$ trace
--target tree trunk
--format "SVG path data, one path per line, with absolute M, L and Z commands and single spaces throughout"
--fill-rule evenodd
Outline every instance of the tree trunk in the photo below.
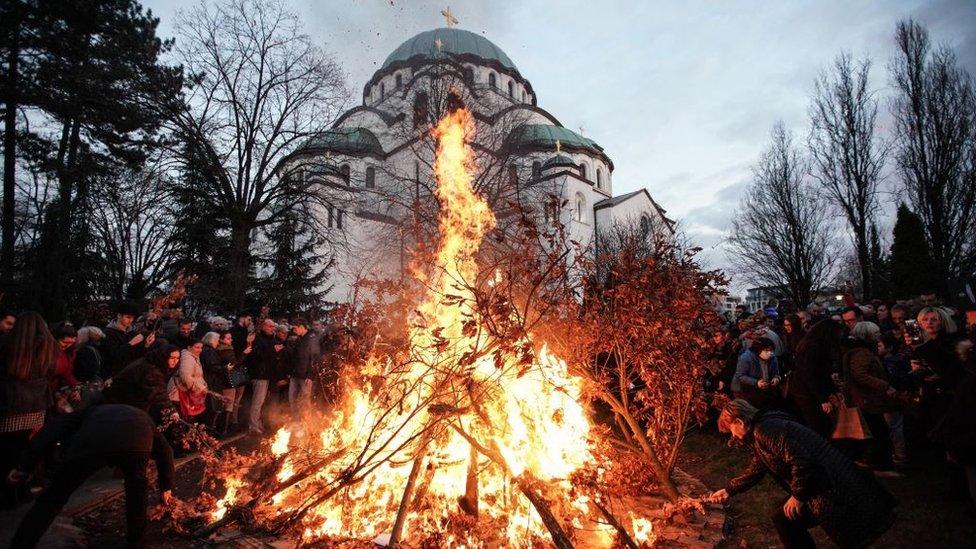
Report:
M 11 9 L 11 33 L 7 61 L 7 75 L 5 91 L 4 142 L 4 168 L 2 218 L 2 244 L 0 244 L 0 287 L 4 291 L 8 291 L 12 285 L 14 260 L 15 201 L 16 135 L 16 121 L 19 62 L 20 9 Z
M 640 426 L 634 418 L 629 414 L 621 414 L 626 422 L 632 433 L 643 450 L 665 494 L 671 502 L 678 501 L 680 495 L 670 476 L 670 473 L 658 457 L 656 452 Z
M 234 312 L 240 312 L 244 307 L 251 264 L 250 251 L 252 223 L 245 220 L 237 220 L 232 223 L 231 230 L 231 245 L 228 264 L 229 270 L 227 291 L 224 297 L 227 306 L 231 307 Z
M 857 251 L 857 258 L 860 272 L 861 282 L 861 302 L 866 302 L 874 297 L 873 292 L 870 251 L 867 236 L 867 226 L 863 225 L 860 227 L 854 227 L 855 233 Z

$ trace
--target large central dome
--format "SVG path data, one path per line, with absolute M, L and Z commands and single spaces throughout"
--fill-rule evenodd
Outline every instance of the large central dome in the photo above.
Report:
M 416 57 L 422 57 L 433 58 L 443 54 L 469 55 L 500 63 L 505 68 L 517 70 L 510 58 L 498 47 L 488 39 L 469 31 L 453 28 L 440 28 L 429 31 L 423 32 L 407 40 L 394 50 L 385 60 L 382 68 L 386 68 L 397 62 L 406 62 Z M 441 46 L 438 50 L 437 43 L 439 38 Z

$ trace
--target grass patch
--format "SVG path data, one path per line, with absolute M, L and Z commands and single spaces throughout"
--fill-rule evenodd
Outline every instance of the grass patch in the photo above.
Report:
M 913 456 L 913 465 L 902 479 L 879 479 L 899 501 L 896 522 L 873 546 L 897 548 L 976 548 L 976 513 L 968 501 L 949 501 L 946 497 L 950 492 L 952 470 L 932 451 Z M 748 464 L 751 454 L 745 448 L 727 447 L 727 438 L 708 427 L 691 432 L 683 442 L 679 465 L 685 471 L 697 477 L 711 489 L 721 488 Z M 789 495 L 768 477 L 750 491 L 732 498 L 729 510 L 733 523 L 728 545 L 743 547 L 779 547 L 780 543 L 769 518 L 774 507 Z M 834 546 L 819 527 L 811 532 L 820 547 Z

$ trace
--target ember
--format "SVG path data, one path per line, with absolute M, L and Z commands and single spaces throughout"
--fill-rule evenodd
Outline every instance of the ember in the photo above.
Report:
M 635 541 L 652 541 L 651 521 L 632 515 L 623 521 L 610 520 L 605 507 L 591 508 L 592 499 L 573 488 L 571 475 L 594 462 L 590 423 L 583 405 L 582 380 L 570 374 L 566 362 L 543 346 L 522 340 L 522 347 L 536 352 L 498 356 L 489 337 L 481 332 L 468 283 L 479 275 L 475 256 L 485 236 L 496 224 L 490 206 L 472 190 L 473 156 L 469 144 L 475 126 L 468 110 L 460 109 L 445 117 L 432 132 L 437 142 L 435 167 L 440 205 L 439 242 L 432 269 L 416 269 L 416 280 L 427 291 L 413 314 L 407 357 L 372 356 L 362 372 L 347 372 L 350 382 L 316 438 L 307 424 L 294 432 L 282 428 L 270 445 L 271 460 L 225 479 L 226 493 L 213 510 L 213 520 L 228 520 L 228 509 L 237 506 L 270 530 L 296 529 L 304 541 L 357 539 L 393 546 L 404 540 L 446 546 L 532 546 L 550 539 L 559 547 L 569 547 L 575 539 L 589 546 L 612 544 L 625 524 L 631 523 Z M 242 502 L 244 483 L 260 493 Z M 261 476 L 263 466 L 272 482 L 250 481 Z

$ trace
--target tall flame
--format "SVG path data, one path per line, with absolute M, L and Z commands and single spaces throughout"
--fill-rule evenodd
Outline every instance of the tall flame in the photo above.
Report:
M 491 208 L 472 188 L 476 170 L 471 142 L 475 128 L 470 112 L 462 108 L 443 118 L 432 132 L 437 144 L 434 169 L 439 203 L 439 242 L 432 269 L 418 269 L 417 282 L 426 289 L 410 332 L 411 355 L 407 361 L 371 358 L 362 374 L 375 381 L 348 387 L 319 436 L 319 455 L 337 454 L 305 481 L 291 483 L 273 495 L 271 507 L 256 509 L 256 516 L 281 516 L 313 500 L 323 484 L 364 471 L 362 478 L 306 512 L 302 528 L 305 542 L 320 539 L 372 539 L 395 530 L 393 522 L 403 501 L 409 506 L 402 525 L 403 538 L 419 540 L 437 533 L 448 546 L 485 546 L 471 525 L 472 515 L 505 545 L 523 546 L 548 537 L 545 525 L 515 484 L 521 476 L 530 476 L 568 495 L 562 514 L 576 514 L 571 522 L 578 527 L 588 509 L 585 497 L 569 498 L 571 473 L 593 461 L 589 439 L 590 425 L 580 399 L 581 380 L 569 374 L 566 363 L 542 346 L 530 366 L 519 364 L 519 357 L 507 356 L 500 363 L 485 352 L 471 367 L 460 367 L 457 358 L 466 352 L 483 350 L 486 342 L 462 327 L 476 319 L 471 288 L 478 274 L 476 255 L 485 236 L 496 224 Z M 271 448 L 274 456 L 283 456 L 276 478 L 286 481 L 307 465 L 288 430 L 279 431 Z M 222 515 L 235 497 L 240 484 L 228 481 L 228 493 L 217 512 Z M 485 447 L 495 449 L 505 463 L 483 456 Z M 608 540 L 607 528 L 590 523 L 599 538 Z M 412 475 L 416 483 L 410 498 L 403 497 Z

